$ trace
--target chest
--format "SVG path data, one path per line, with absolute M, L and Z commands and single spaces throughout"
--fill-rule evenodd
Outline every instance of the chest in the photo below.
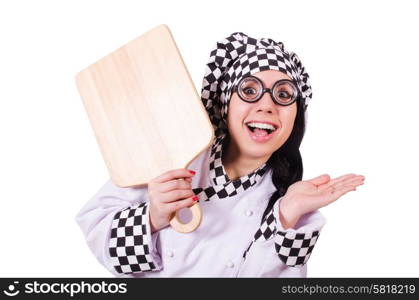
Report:
M 179 233 L 168 227 L 160 231 L 159 238 L 159 249 L 167 272 L 176 272 L 182 270 L 183 274 L 170 274 L 170 276 L 194 276 L 212 271 L 216 277 L 222 274 L 229 276 L 238 268 L 242 261 L 242 256 L 260 225 L 260 221 L 267 202 L 266 193 L 260 189 L 256 189 L 239 197 L 220 199 L 213 201 L 202 201 L 200 204 L 203 211 L 203 217 L 201 225 L 193 232 L 185 234 Z M 187 220 L 188 214 L 184 209 L 179 215 Z

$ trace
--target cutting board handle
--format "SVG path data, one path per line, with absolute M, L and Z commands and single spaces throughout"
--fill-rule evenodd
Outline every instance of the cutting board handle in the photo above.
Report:
M 202 218 L 202 210 L 199 204 L 200 203 L 195 203 L 194 205 L 189 208 L 191 210 L 192 214 L 192 218 L 190 222 L 188 223 L 182 223 L 178 216 L 179 211 L 176 211 L 171 220 L 170 219 L 170 224 L 173 229 L 178 232 L 183 233 L 188 233 L 193 231 L 200 225 Z

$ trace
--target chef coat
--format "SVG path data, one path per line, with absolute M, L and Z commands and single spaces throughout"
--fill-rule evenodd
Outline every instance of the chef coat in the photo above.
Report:
M 88 201 L 75 218 L 83 233 L 90 249 L 99 262 L 110 272 L 117 277 L 297 277 L 307 277 L 307 261 L 311 254 L 325 220 L 322 214 L 317 210 L 302 216 L 293 228 L 284 229 L 279 218 L 279 204 L 282 198 L 278 199 L 273 208 L 262 221 L 263 214 L 271 195 L 276 189 L 272 182 L 272 170 L 269 169 L 259 180 L 245 190 L 241 190 L 223 198 L 214 195 L 208 199 L 199 194 L 199 202 L 203 212 L 203 218 L 200 226 L 192 233 L 178 233 L 169 226 L 152 234 L 149 219 L 149 200 L 147 186 L 122 188 L 117 186 L 109 179 L 95 195 Z M 209 164 L 213 163 L 210 146 L 193 160 L 187 168 L 196 172 L 192 179 L 192 189 L 197 190 L 210 186 L 217 188 L 211 180 Z M 185 218 L 186 210 L 180 210 L 180 218 Z

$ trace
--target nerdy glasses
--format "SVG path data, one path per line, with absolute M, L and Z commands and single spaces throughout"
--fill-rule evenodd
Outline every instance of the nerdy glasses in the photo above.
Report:
M 242 100 L 246 102 L 253 103 L 258 101 L 261 99 L 265 92 L 269 92 L 273 101 L 278 104 L 284 106 L 290 105 L 295 102 L 298 96 L 298 90 L 294 83 L 290 80 L 286 79 L 279 80 L 275 82 L 271 88 L 265 88 L 262 81 L 258 78 L 254 76 L 248 76 L 243 78 L 238 82 L 233 91 L 237 93 Z

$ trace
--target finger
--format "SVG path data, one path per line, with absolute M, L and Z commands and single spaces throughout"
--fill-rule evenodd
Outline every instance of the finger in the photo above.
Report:
M 324 206 L 329 204 L 335 201 L 345 194 L 351 191 L 355 191 L 357 189 L 352 186 L 343 187 L 337 190 L 333 189 L 332 185 L 331 188 L 330 186 L 326 192 L 327 192 L 323 197 L 325 202 Z
M 336 190 L 333 192 L 333 196 L 337 199 L 344 195 L 345 194 L 351 191 L 356 191 L 356 188 L 352 186 L 348 186 L 344 187 L 340 188 L 342 189 Z
M 195 173 L 191 173 L 195 171 L 184 169 L 174 169 L 176 170 L 171 170 L 166 172 L 159 176 L 154 179 L 155 182 L 161 183 L 169 181 L 174 179 L 183 178 L 189 178 L 193 176 L 194 176 Z
M 317 186 L 320 185 L 327 183 L 330 179 L 330 176 L 328 174 L 325 174 L 318 176 L 309 180 L 306 180 L 312 183 Z
M 353 177 L 357 175 L 353 173 L 348 173 L 350 174 L 346 174 L 330 180 L 329 185 L 332 185 L 348 179 Z
M 341 181 L 333 185 L 335 189 L 339 189 L 341 186 L 345 186 L 351 184 L 359 185 L 359 184 L 363 183 L 364 180 L 362 176 L 354 176 Z
M 161 202 L 168 203 L 173 202 L 195 196 L 194 192 L 191 190 L 174 190 L 169 192 L 161 194 Z
M 356 189 L 358 186 L 363 185 L 363 182 L 353 182 L 349 183 L 341 187 L 340 189 L 348 187 L 351 187 Z
M 357 185 L 355 186 L 363 185 L 364 183 L 364 178 L 360 177 L 357 178 L 348 182 L 348 184 Z
M 183 208 L 192 206 L 193 205 L 198 202 L 194 200 L 193 197 L 189 197 L 189 198 L 173 202 L 168 205 L 168 210 L 171 212 L 175 212 Z
M 324 185 L 319 186 L 319 190 L 322 192 L 326 190 L 327 191 L 331 185 L 332 187 L 338 183 L 353 177 L 356 176 L 355 174 L 351 173 L 350 174 L 346 174 L 333 179 L 329 181 L 329 182 Z
M 175 179 L 170 181 L 168 181 L 155 186 L 157 186 L 157 191 L 164 193 L 175 190 L 179 189 L 180 190 L 184 189 L 189 190 L 193 189 L 192 188 L 191 183 L 183 179 Z
M 327 189 L 328 192 L 334 193 L 339 192 L 339 191 L 344 189 L 351 188 L 356 189 L 358 186 L 363 184 L 363 182 L 361 181 L 353 181 L 345 184 L 335 185 L 329 186 Z
M 348 180 L 350 180 L 356 176 L 355 174 L 351 173 L 349 174 L 347 174 L 334 178 L 327 183 L 318 187 L 318 189 L 320 192 L 324 192 L 324 191 L 328 192 L 330 187 L 333 186 L 333 189 L 336 189 L 339 185 L 339 184 Z

